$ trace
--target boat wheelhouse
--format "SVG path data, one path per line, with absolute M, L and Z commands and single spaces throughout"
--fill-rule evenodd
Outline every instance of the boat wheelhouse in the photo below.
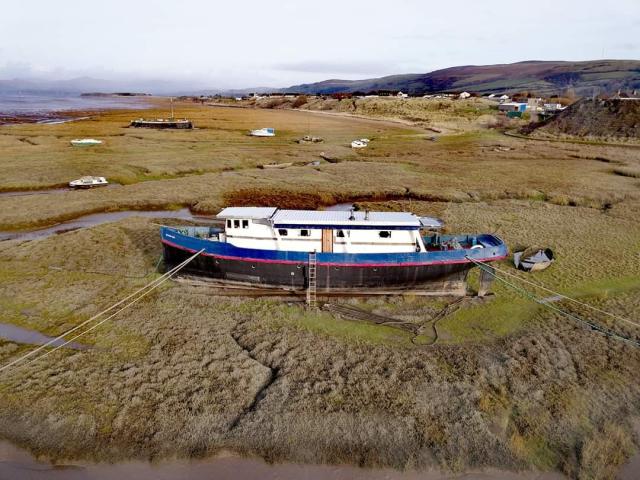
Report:
M 468 272 L 478 262 L 488 262 L 503 259 L 507 254 L 507 247 L 499 237 L 490 234 L 468 235 L 443 235 L 437 232 L 443 226 L 439 220 L 403 212 L 327 211 L 284 210 L 268 207 L 233 207 L 222 210 L 216 217 L 224 222 L 224 228 L 206 227 L 161 227 L 161 234 L 166 265 L 177 265 L 199 250 L 203 252 L 185 267 L 188 271 L 227 282 L 238 282 L 265 287 L 278 287 L 296 290 L 306 288 L 309 282 L 309 267 L 312 262 L 316 268 L 316 283 L 318 291 L 364 289 L 401 289 L 411 287 L 421 288 L 435 285 L 438 290 L 462 289 Z

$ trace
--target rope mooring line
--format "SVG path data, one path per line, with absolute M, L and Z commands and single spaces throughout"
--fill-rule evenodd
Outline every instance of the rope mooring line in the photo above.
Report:
M 66 336 L 78 330 L 84 326 L 116 308 L 129 300 L 139 294 L 141 295 L 92 327 L 68 340 L 42 355 L 37 357 L 20 366 L 26 366 L 69 344 L 81 336 L 92 330 L 134 304 L 174 275 L 204 251 L 204 249 L 202 249 L 175 267 L 119 301 L 64 333 L 54 338 L 16 359 L 0 367 L 1 372 L 17 364 L 41 351 L 47 347 L 61 340 Z
M 587 303 L 572 298 L 550 289 L 541 284 L 523 278 L 510 272 L 498 268 L 494 266 L 490 266 L 496 271 L 530 285 L 534 286 L 564 299 L 588 308 L 595 311 L 638 327 L 640 327 L 640 323 L 598 308 Z M 485 264 L 469 257 L 466 257 L 471 261 L 477 264 Z
M 467 256 L 468 259 L 477 265 L 484 271 L 491 275 L 500 282 L 502 282 L 512 289 L 520 293 L 527 298 L 537 303 L 562 315 L 586 326 L 592 330 L 600 332 L 606 336 L 611 337 L 630 344 L 636 347 L 640 348 L 640 342 L 632 339 L 601 325 L 580 317 L 572 313 L 563 310 L 551 304 L 543 299 L 537 297 L 526 290 L 499 276 L 491 269 L 495 268 L 482 262 L 477 261 Z

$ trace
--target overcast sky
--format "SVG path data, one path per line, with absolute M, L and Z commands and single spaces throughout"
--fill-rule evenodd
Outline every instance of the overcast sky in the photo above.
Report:
M 603 58 L 640 59 L 640 0 L 597 1 L 593 0 L 461 0 L 454 2 L 407 0 L 384 1 L 370 0 L 277 1 L 163 0 L 2 0 L 0 11 L 0 79 L 36 77 L 60 80 L 84 75 L 104 79 L 155 79 L 176 80 L 190 87 L 234 87 L 283 86 L 332 78 L 364 78 L 399 73 L 420 73 L 456 65 L 502 63 L 526 60 L 582 60 Z

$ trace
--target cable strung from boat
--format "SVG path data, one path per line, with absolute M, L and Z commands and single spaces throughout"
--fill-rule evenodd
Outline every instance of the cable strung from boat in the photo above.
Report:
M 494 268 L 467 256 L 466 258 L 473 262 L 481 269 L 492 276 L 499 281 L 502 282 L 512 289 L 520 293 L 525 297 L 551 310 L 586 326 L 592 330 L 597 331 L 609 337 L 614 338 L 640 348 L 640 342 L 625 336 L 617 332 L 593 322 L 582 318 L 572 313 L 563 310 L 551 304 L 543 299 L 537 297 L 526 290 L 499 276 L 495 272 L 490 269 Z
M 78 325 L 24 355 L 1 367 L 0 372 L 13 366 L 32 356 L 38 352 L 58 341 L 63 340 L 65 336 L 76 331 L 84 326 L 116 308 L 135 296 L 141 294 L 136 299 L 125 305 L 107 318 L 102 320 L 88 329 L 82 332 L 40 356 L 39 356 L 20 366 L 26 366 L 69 344 L 75 340 L 118 314 L 131 306 L 172 277 L 184 267 L 203 252 L 204 248 L 178 265 L 134 292 L 123 299 Z
M 496 271 L 513 278 L 551 293 L 561 298 L 575 303 L 611 317 L 638 327 L 640 327 L 640 323 L 631 320 L 601 309 L 554 291 L 538 283 L 529 280 L 504 270 L 502 270 L 492 265 L 491 267 Z M 476 263 L 482 263 L 481 261 Z

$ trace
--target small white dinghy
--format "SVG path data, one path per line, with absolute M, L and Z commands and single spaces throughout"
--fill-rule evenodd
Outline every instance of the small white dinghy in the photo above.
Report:
M 274 137 L 275 135 L 275 129 L 273 128 L 261 128 L 263 129 L 252 130 L 250 133 L 251 136 L 264 137 Z
M 351 148 L 363 148 L 367 147 L 370 140 L 365 138 L 362 139 L 351 141 Z
M 72 188 L 91 188 L 95 187 L 108 185 L 108 182 L 105 177 L 85 176 L 79 179 L 75 180 L 69 182 L 69 186 Z
M 75 139 L 70 141 L 71 145 L 74 146 L 90 146 L 99 145 L 103 143 L 102 141 L 94 139 L 88 138 L 84 138 L 86 139 Z

